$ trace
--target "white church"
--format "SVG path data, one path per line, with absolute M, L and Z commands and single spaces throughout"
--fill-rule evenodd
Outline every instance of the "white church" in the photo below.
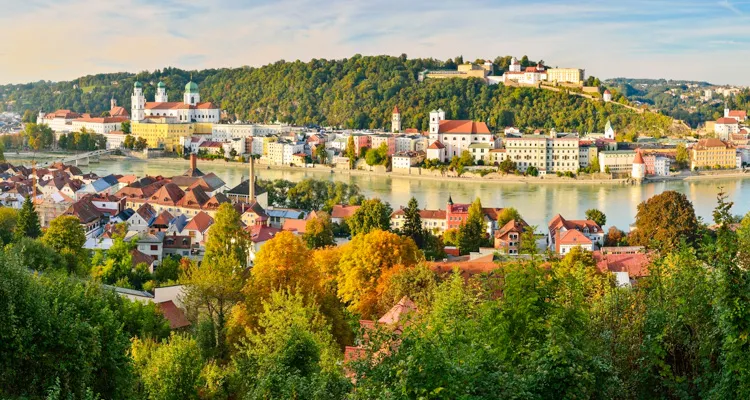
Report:
M 175 118 L 179 122 L 197 122 L 218 123 L 220 120 L 220 110 L 217 106 L 210 102 L 201 102 L 198 85 L 191 81 L 186 84 L 182 102 L 169 102 L 166 91 L 166 85 L 162 82 L 158 83 L 154 102 L 147 102 L 143 93 L 143 87 L 141 83 L 136 81 L 131 99 L 131 121 L 142 121 L 148 118 L 163 117 Z

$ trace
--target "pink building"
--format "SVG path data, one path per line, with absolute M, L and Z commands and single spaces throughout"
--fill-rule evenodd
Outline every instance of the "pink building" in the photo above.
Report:
M 391 135 L 374 135 L 370 137 L 371 139 L 371 149 L 378 149 L 383 144 L 387 145 L 388 151 L 387 155 L 391 156 L 396 153 L 396 140 L 395 136 Z
M 368 135 L 353 135 L 356 152 L 357 155 L 360 155 L 362 147 L 363 148 L 372 148 L 371 137 Z
M 645 171 L 646 175 L 654 175 L 656 174 L 655 167 L 656 159 L 656 155 L 652 154 L 647 154 L 642 156 L 645 164 Z

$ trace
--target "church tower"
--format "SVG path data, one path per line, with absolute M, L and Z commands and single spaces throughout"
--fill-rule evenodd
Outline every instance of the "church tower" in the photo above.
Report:
M 145 98 L 143 94 L 142 84 L 137 81 L 134 84 L 134 88 L 133 93 L 131 97 L 131 121 L 141 121 L 145 119 Z
M 155 102 L 160 103 L 164 103 L 168 102 L 168 96 L 167 98 L 166 88 L 164 83 L 160 81 L 157 86 L 157 89 L 155 97 Z
M 110 101 L 110 110 L 115 109 L 113 108 L 117 107 L 117 102 L 113 94 Z
M 184 94 L 183 103 L 194 106 L 200 103 L 200 97 L 199 92 L 198 85 L 191 80 L 191 81 L 186 84 Z
M 392 119 L 392 133 L 399 133 L 401 130 L 401 126 L 400 111 L 396 105 L 393 110 Z
M 430 112 L 430 133 L 431 135 L 439 133 L 439 129 L 440 121 L 445 120 L 445 113 L 441 108 L 436 111 L 434 110 Z M 437 140 L 439 139 L 434 139 Z

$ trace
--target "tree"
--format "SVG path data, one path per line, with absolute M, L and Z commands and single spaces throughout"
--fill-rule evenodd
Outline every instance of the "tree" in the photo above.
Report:
M 537 226 L 526 226 L 523 231 L 520 238 L 520 253 L 523 254 L 536 255 L 538 251 L 536 241 L 535 233 L 537 229 Z
M 0 246 L 4 246 L 8 244 L 12 241 L 14 236 L 14 232 L 18 219 L 18 211 L 12 208 L 6 207 L 0 207 Z
M 231 203 L 222 203 L 215 214 L 214 222 L 208 234 L 208 239 L 206 240 L 204 262 L 212 263 L 218 258 L 226 258 L 233 261 L 238 267 L 244 266 L 247 262 L 248 258 L 249 244 L 247 236 L 242 228 L 242 224 L 239 213 L 235 210 Z
M 317 308 L 300 294 L 294 294 L 287 291 L 275 291 L 263 304 L 263 309 L 258 322 L 260 329 L 249 333 L 245 341 L 239 346 L 237 354 L 233 358 L 233 367 L 237 372 L 240 396 L 246 399 L 296 398 L 305 399 L 344 399 L 352 384 L 344 375 L 338 363 L 339 352 L 329 332 L 330 328 Z
M 52 220 L 49 227 L 41 238 L 42 243 L 48 246 L 57 252 L 65 261 L 68 273 L 81 272 L 80 267 L 87 267 L 87 250 L 83 248 L 86 241 L 86 237 L 78 217 L 62 215 Z
M 684 169 L 688 167 L 689 163 L 689 155 L 685 145 L 681 143 L 677 145 L 676 159 L 675 157 L 676 162 L 680 169 Z
M 516 164 L 509 158 L 507 158 L 500 162 L 499 167 L 500 171 L 506 174 L 510 173 L 516 170 Z
M 360 314 L 364 318 L 373 317 L 383 310 L 378 308 L 379 300 L 378 284 L 387 284 L 381 278 L 383 274 L 397 266 L 401 266 L 406 268 L 413 267 L 422 256 L 413 241 L 409 238 L 404 238 L 389 232 L 378 230 L 365 234 L 357 235 L 342 250 L 337 277 L 339 298 L 348 305 L 350 311 Z
M 22 118 L 22 122 L 25 123 L 37 123 L 37 114 L 32 111 L 33 110 L 26 109 L 23 114 Z
M 198 352 L 198 346 L 196 340 L 186 335 L 174 334 L 167 341 L 157 344 L 148 340 L 134 339 L 131 352 L 145 390 L 149 399 L 158 400 L 199 399 L 198 392 L 199 378 L 203 365 L 200 358 L 196 356 Z
M 527 175 L 535 177 L 539 175 L 539 172 L 537 168 L 538 167 L 532 166 L 527 167 L 526 172 Z
M 626 236 L 624 232 L 620 230 L 615 226 L 611 226 L 608 231 L 605 240 L 605 246 L 620 246 L 626 240 Z
M 148 144 L 145 138 L 141 137 L 138 137 L 134 144 L 133 149 L 137 151 L 141 151 L 147 148 Z
M 322 278 L 320 273 L 314 266 L 311 253 L 302 238 L 290 232 L 283 231 L 279 233 L 262 247 L 256 256 L 255 262 L 252 271 L 252 279 L 245 287 L 245 292 L 254 294 L 260 299 L 266 299 L 275 291 L 289 291 L 293 293 L 299 291 L 304 294 L 306 298 L 315 299 L 319 297 Z
M 121 123 L 121 130 L 124 134 L 129 135 L 131 132 L 131 121 L 125 121 Z
M 638 205 L 635 225 L 637 229 L 630 234 L 628 241 L 631 245 L 653 247 L 666 252 L 677 248 L 682 239 L 688 244 L 693 244 L 697 236 L 699 225 L 692 205 L 685 195 L 674 191 L 666 191 Z
M 590 160 L 589 164 L 588 169 L 590 173 L 598 173 L 600 170 L 600 165 L 598 157 L 594 157 Z
M 5 162 L 6 160 L 4 155 L 4 151 L 5 149 L 3 144 L 1 142 L 0 145 L 0 162 Z
M 34 150 L 49 149 L 54 141 L 54 134 L 47 124 L 26 123 L 21 134 L 27 141 L 28 146 Z
M 497 223 L 499 227 L 502 227 L 512 220 L 518 221 L 518 222 L 522 221 L 522 217 L 518 210 L 512 207 L 506 207 L 501 210 L 497 217 Z
M 306 243 L 308 248 L 313 249 L 336 245 L 335 244 L 333 226 L 329 214 L 325 212 L 316 213 L 316 217 L 310 219 L 306 222 L 305 231 L 302 237 Z
M 21 209 L 18 214 L 18 219 L 14 234 L 15 241 L 19 241 L 21 238 L 28 237 L 34 239 L 41 235 L 41 229 L 38 216 L 30 196 L 27 196 L 25 199 Z
M 478 198 L 470 205 L 467 220 L 460 226 L 459 245 L 459 249 L 462 254 L 466 254 L 478 251 L 480 247 L 487 246 L 488 242 L 485 222 L 480 199 Z
M 324 145 L 320 144 L 315 147 L 314 156 L 315 154 L 315 156 L 321 164 L 327 164 L 328 158 L 328 153 Z
M 459 229 L 453 228 L 454 229 L 449 229 L 444 232 L 443 237 L 443 242 L 447 245 L 451 246 L 458 247 L 460 242 L 459 238 L 461 233 Z
M 374 230 L 381 230 L 386 231 L 390 229 L 390 217 L 392 213 L 392 207 L 378 198 L 364 201 L 360 207 L 346 222 L 350 229 L 351 235 L 355 236 L 359 234 L 366 234 Z
M 404 217 L 404 223 L 400 234 L 411 238 L 419 248 L 424 248 L 426 232 L 422 226 L 421 217 L 418 202 L 413 196 L 408 203 L 407 207 L 403 209 Z
M 347 141 L 347 145 L 346 147 L 345 154 L 349 159 L 350 164 L 350 168 L 353 168 L 355 163 L 357 159 L 357 154 L 353 136 L 351 135 L 350 135 Z
M 125 137 L 123 144 L 123 148 L 124 147 L 128 149 L 134 149 L 135 143 L 135 139 L 133 135 L 129 134 L 128 133 Z
M 586 219 L 594 221 L 598 226 L 602 227 L 606 225 L 606 215 L 601 211 L 597 209 L 590 209 L 585 212 Z

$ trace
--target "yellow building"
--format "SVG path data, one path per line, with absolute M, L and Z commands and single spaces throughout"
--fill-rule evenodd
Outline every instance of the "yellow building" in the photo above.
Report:
M 735 168 L 737 164 L 736 153 L 736 149 L 732 146 L 716 138 L 700 139 L 697 144 L 692 147 L 690 153 L 691 170 L 717 167 L 726 168 Z
M 268 156 L 268 147 L 269 143 L 274 143 L 278 141 L 278 137 L 267 136 L 269 137 L 263 137 L 263 141 L 262 139 L 263 145 L 263 156 Z
M 182 123 L 176 122 L 174 118 L 164 117 L 162 118 L 149 118 L 140 122 L 133 121 L 131 124 L 131 133 L 136 137 L 143 137 L 147 142 L 149 148 L 158 148 L 170 152 L 176 152 L 180 145 L 180 138 L 190 136 L 194 134 L 211 134 L 213 123 Z
M 477 65 L 479 64 L 467 63 L 458 65 L 456 70 L 425 70 L 420 75 L 420 81 L 425 78 L 434 79 L 443 79 L 460 78 L 464 79 L 473 78 L 479 78 L 487 81 L 487 76 L 493 74 L 494 67 L 491 62 L 487 61 L 485 64 Z
M 567 68 L 553 68 L 546 71 L 547 76 L 546 80 L 549 82 L 567 83 L 582 84 L 584 80 L 585 71 L 583 69 Z

